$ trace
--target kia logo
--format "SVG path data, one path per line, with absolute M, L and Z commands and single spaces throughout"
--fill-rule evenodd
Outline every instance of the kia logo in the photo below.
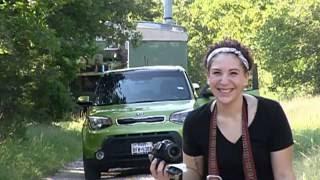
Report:
M 136 116 L 143 116 L 145 114 L 142 112 L 138 112 L 137 111 Z

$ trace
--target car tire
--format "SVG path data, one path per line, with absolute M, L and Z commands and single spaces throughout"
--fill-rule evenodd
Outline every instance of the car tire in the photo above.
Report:
M 89 160 L 83 159 L 84 170 L 85 178 L 87 180 L 96 180 L 101 178 L 101 173 L 99 169 L 99 168 L 95 167 L 97 166 L 93 164 L 88 161 Z

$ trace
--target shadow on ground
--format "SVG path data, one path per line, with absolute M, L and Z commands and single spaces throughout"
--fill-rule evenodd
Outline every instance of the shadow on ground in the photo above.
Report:
M 135 180 L 133 179 L 140 180 L 153 180 L 153 178 L 149 175 L 149 171 L 147 167 L 145 168 L 119 168 L 111 169 L 107 172 L 103 172 L 102 175 L 101 179 L 105 179 L 105 180 L 109 179 L 118 180 Z M 68 164 L 63 168 L 58 171 L 55 175 L 51 177 L 45 178 L 42 180 L 84 180 L 84 177 L 83 164 L 82 160 L 79 160 Z
M 131 179 L 148 179 L 146 178 L 153 179 L 149 174 L 149 170 L 146 168 L 118 168 L 116 169 L 111 169 L 107 172 L 102 173 L 102 179 L 122 179 L 126 178 Z

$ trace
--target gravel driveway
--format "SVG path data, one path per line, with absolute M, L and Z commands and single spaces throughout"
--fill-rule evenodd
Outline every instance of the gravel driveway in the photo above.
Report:
M 110 169 L 109 172 L 105 173 L 102 174 L 102 179 L 127 180 L 155 180 L 147 173 L 149 173 L 147 169 L 137 169 L 129 168 L 123 169 L 117 168 L 119 169 Z M 82 160 L 79 160 L 68 164 L 63 168 L 58 171 L 55 175 L 51 177 L 43 178 L 43 180 L 84 180 L 84 177 L 83 164 Z

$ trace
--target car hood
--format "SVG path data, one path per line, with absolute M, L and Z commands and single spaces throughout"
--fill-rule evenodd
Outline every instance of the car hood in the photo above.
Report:
M 93 106 L 90 112 L 90 115 L 101 116 L 107 116 L 126 117 L 131 116 L 131 117 L 135 116 L 144 115 L 142 116 L 155 115 L 167 115 L 177 111 L 190 110 L 194 108 L 195 108 L 195 100 L 184 100 L 182 101 L 171 101 L 153 102 L 141 103 L 127 104 L 115 105 L 97 106 Z

